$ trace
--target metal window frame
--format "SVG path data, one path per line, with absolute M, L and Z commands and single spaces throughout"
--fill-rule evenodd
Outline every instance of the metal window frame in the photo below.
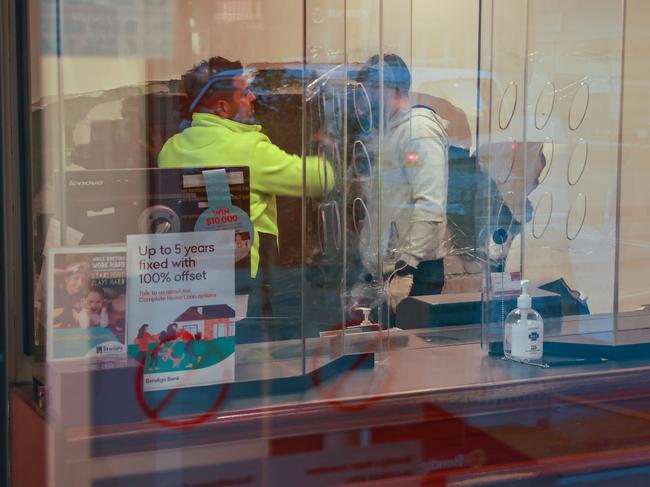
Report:
M 0 66 L 0 195 L 3 201 L 0 213 L 0 274 L 2 281 L 0 288 L 0 470 L 0 486 L 9 485 L 10 465 L 9 389 L 11 384 L 31 376 L 31 361 L 28 356 L 32 353 L 33 296 L 32 287 L 32 236 L 30 132 L 30 96 L 29 19 L 28 2 L 21 0 L 0 2 Z

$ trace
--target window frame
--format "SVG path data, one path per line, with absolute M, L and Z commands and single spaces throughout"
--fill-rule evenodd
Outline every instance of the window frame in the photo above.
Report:
M 10 485 L 10 428 L 9 393 L 11 384 L 28 382 L 32 372 L 30 355 L 34 354 L 32 337 L 33 323 L 32 224 L 31 185 L 32 167 L 30 144 L 31 139 L 30 64 L 28 32 L 29 22 L 29 2 L 18 0 L 0 2 L 0 37 L 3 48 L 0 52 L 0 194 L 4 203 L 0 215 L 0 261 L 3 270 L 0 291 L 0 318 L 4 326 L 0 326 L 0 472 L 6 472 L 0 479 L 0 486 Z

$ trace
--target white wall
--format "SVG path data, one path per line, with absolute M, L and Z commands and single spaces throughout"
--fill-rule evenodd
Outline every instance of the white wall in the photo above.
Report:
M 502 130 L 495 125 L 502 90 L 494 87 L 492 140 L 522 139 L 525 120 L 527 140 L 545 142 L 552 138 L 556 147 L 547 179 L 529 196 L 534 207 L 548 194 L 554 198 L 549 228 L 540 240 L 532 236 L 534 221 L 527 225 L 523 236 L 524 250 L 523 268 L 527 277 L 538 284 L 562 277 L 589 298 L 591 312 L 613 312 L 616 304 L 615 285 L 618 277 L 618 305 L 620 311 L 630 311 L 650 302 L 650 288 L 647 283 L 647 269 L 650 262 L 650 227 L 647 223 L 650 194 L 648 190 L 650 145 L 650 68 L 647 62 L 647 50 L 650 40 L 646 25 L 650 15 L 650 4 L 643 0 L 628 0 L 624 24 L 622 0 L 530 0 L 529 31 L 523 29 L 526 17 L 522 2 L 515 0 L 494 0 L 495 14 L 493 29 L 494 43 L 493 74 L 502 85 L 509 81 L 517 82 L 521 101 L 524 88 L 523 80 L 526 46 L 528 40 L 527 106 L 519 104 L 510 128 Z M 569 112 L 578 84 L 582 79 L 590 85 L 590 102 L 585 122 L 576 132 L 567 128 Z M 544 130 L 535 129 L 533 119 L 538 95 L 547 81 L 553 82 L 557 91 L 553 115 Z M 584 174 L 578 184 L 571 186 L 566 183 L 573 148 L 581 138 L 589 142 L 589 152 Z M 566 239 L 566 226 L 572 206 L 581 194 L 587 200 L 587 213 L 582 231 L 573 242 Z M 512 250 L 508 262 L 509 270 L 520 269 L 520 240 Z M 620 243 L 618 267 L 616 243 L 619 163 L 620 167 Z M 621 90 L 624 101 L 621 113 Z
M 75 54 L 57 58 L 51 48 L 55 45 L 56 18 L 49 12 L 40 12 L 40 0 L 30 0 L 32 20 L 32 99 L 56 96 L 58 91 L 57 62 L 62 69 L 63 93 L 70 94 L 93 92 L 154 80 L 177 78 L 194 64 L 209 57 L 219 55 L 232 59 L 240 59 L 244 64 L 260 62 L 297 62 L 303 58 L 302 0 L 290 0 L 170 0 L 165 8 L 157 8 L 155 21 L 147 17 L 152 13 L 136 7 L 111 6 L 102 0 L 86 0 L 86 9 L 74 8 L 63 1 L 62 20 L 64 43 L 68 40 L 67 49 Z M 92 30 L 97 27 L 90 20 L 100 13 L 115 20 L 111 25 L 120 29 L 111 36 L 95 37 Z M 139 32 L 130 37 L 124 32 L 130 25 Z M 116 51 L 118 55 L 97 55 L 102 49 Z M 83 33 L 73 34 L 75 27 L 85 29 Z M 42 44 L 50 47 L 42 57 Z M 44 22 L 48 30 L 41 28 Z
M 650 302 L 650 286 L 648 282 L 648 267 L 650 263 L 650 225 L 648 221 L 650 202 L 650 66 L 648 60 L 648 46 L 650 46 L 650 32 L 647 27 L 650 16 L 650 3 L 645 0 L 627 0 L 626 48 L 624 82 L 622 161 L 622 185 L 621 202 L 622 206 L 620 263 L 619 300 L 622 310 L 631 310 Z

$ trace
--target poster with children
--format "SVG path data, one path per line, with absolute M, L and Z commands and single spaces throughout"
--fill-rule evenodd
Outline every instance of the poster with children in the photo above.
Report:
M 49 361 L 78 359 L 120 354 L 125 353 L 126 273 L 126 249 L 113 247 L 103 248 L 69 248 L 49 249 L 48 257 L 47 357 Z
M 127 240 L 128 255 L 127 262 L 127 292 L 128 354 L 139 362 L 143 368 L 143 383 L 145 391 L 197 386 L 234 381 L 235 368 L 235 238 L 233 230 L 143 235 L 128 235 Z

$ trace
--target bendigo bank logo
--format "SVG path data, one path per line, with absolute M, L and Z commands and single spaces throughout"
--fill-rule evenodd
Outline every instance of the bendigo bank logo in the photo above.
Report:
M 124 348 L 120 345 L 113 345 L 109 346 L 105 345 L 98 345 L 95 350 L 97 355 L 100 355 L 108 353 L 112 353 L 121 352 Z

